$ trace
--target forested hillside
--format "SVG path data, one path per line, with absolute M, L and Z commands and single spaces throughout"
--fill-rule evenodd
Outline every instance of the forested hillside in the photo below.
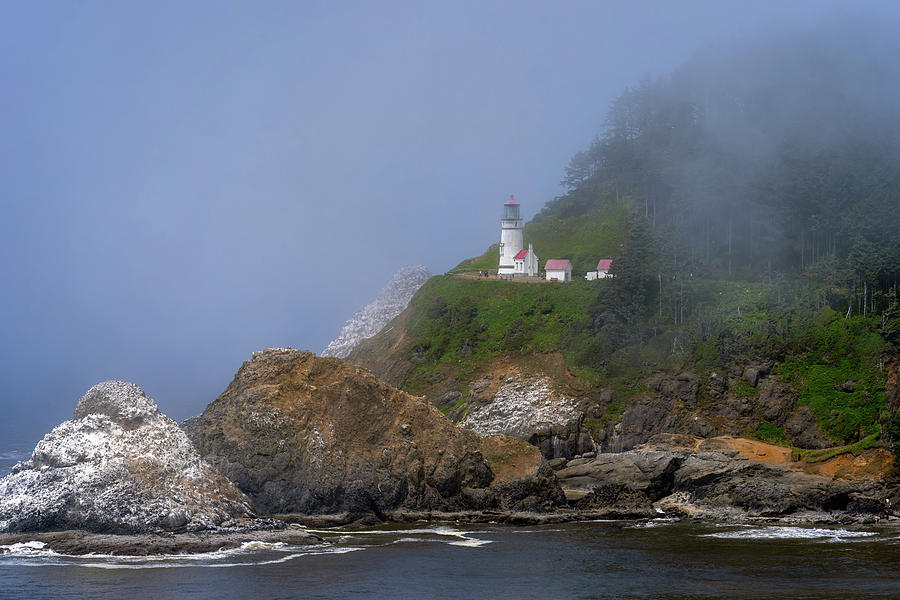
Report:
M 564 171 L 565 194 L 550 201 L 526 227 L 526 241 L 533 241 L 540 258 L 572 258 L 578 276 L 600 257 L 613 256 L 613 280 L 573 283 L 579 291 L 562 299 L 557 291 L 538 292 L 516 283 L 500 297 L 495 282 L 433 283 L 424 287 L 410 305 L 404 344 L 395 348 L 414 364 L 402 382 L 426 393 L 439 374 L 459 379 L 464 401 L 467 379 L 490 357 L 559 350 L 577 379 L 598 388 L 613 382 L 633 382 L 624 388 L 640 390 L 634 383 L 655 372 L 688 370 L 708 375 L 754 361 L 770 362 L 777 378 L 796 389 L 800 404 L 809 408 L 821 429 L 835 445 L 900 439 L 900 400 L 895 383 L 900 333 L 897 281 L 900 267 L 900 68 L 894 59 L 895 41 L 834 32 L 831 36 L 786 39 L 774 36 L 765 43 L 707 50 L 668 76 L 646 80 L 621 94 L 608 109 L 606 126 L 589 148 L 575 154 Z M 781 443 L 787 438 L 779 426 L 757 416 L 751 434 Z M 479 258 L 463 262 L 455 271 L 496 268 L 495 246 Z M 626 404 L 608 406 L 606 419 L 615 420 Z M 509 295 L 527 295 L 521 316 Z M 862 47 L 848 39 L 868 39 Z M 553 312 L 558 302 L 566 314 Z
M 730 360 L 762 356 L 781 362 L 781 376 L 796 379 L 802 396 L 835 441 L 853 441 L 877 430 L 885 408 L 885 364 L 895 356 L 900 328 L 897 294 L 900 254 L 900 112 L 895 102 L 898 73 L 888 55 L 843 46 L 839 39 L 775 40 L 763 47 L 737 48 L 725 54 L 704 54 L 668 77 L 646 82 L 620 96 L 609 110 L 606 131 L 586 150 L 573 157 L 566 170 L 567 194 L 549 203 L 535 221 L 584 215 L 611 201 L 628 206 L 632 218 L 623 251 L 612 267 L 618 278 L 601 290 L 568 350 L 577 364 L 609 371 L 628 370 L 650 361 L 680 366 L 720 368 Z M 858 382 L 852 393 L 835 390 L 844 381 Z

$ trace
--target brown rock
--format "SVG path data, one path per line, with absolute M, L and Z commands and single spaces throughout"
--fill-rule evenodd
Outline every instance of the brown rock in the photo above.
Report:
M 350 517 L 368 514 L 379 516 L 394 509 L 451 510 L 496 508 L 527 510 L 564 501 L 550 469 L 544 464 L 537 449 L 519 440 L 483 438 L 472 432 L 456 427 L 424 399 L 413 397 L 376 379 L 371 373 L 335 358 L 318 358 L 312 353 L 286 349 L 272 349 L 257 353 L 243 364 L 226 391 L 192 422 L 188 433 L 203 456 L 218 468 L 253 500 L 259 510 L 270 513 L 348 513 Z

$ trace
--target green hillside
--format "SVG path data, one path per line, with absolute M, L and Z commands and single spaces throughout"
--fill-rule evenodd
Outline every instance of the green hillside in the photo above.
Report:
M 554 352 L 564 355 L 569 372 L 584 386 L 635 390 L 643 378 L 657 372 L 693 371 L 704 380 L 712 373 L 741 373 L 744 364 L 767 363 L 779 379 L 791 385 L 831 443 L 853 447 L 882 443 L 900 450 L 900 367 L 900 234 L 900 110 L 892 103 L 872 103 L 881 86 L 900 82 L 900 73 L 891 57 L 879 57 L 885 79 L 860 81 L 855 60 L 836 60 L 827 40 L 776 40 L 762 47 L 699 56 L 672 74 L 625 91 L 610 107 L 605 130 L 588 149 L 574 155 L 565 172 L 566 193 L 549 201 L 524 230 L 540 259 L 569 258 L 574 264 L 572 284 L 526 283 L 480 280 L 467 273 L 497 268 L 497 246 L 459 264 L 448 276 L 432 279 L 412 298 L 401 358 L 413 365 L 404 387 L 423 394 L 442 381 L 454 381 L 461 392 L 481 366 L 494 359 Z M 612 279 L 587 283 L 580 276 L 604 257 L 613 258 Z M 752 436 L 784 443 L 786 431 L 758 417 Z M 733 394 L 758 395 L 737 376 Z M 866 87 L 854 96 L 845 93 L 847 79 Z M 715 413 L 715 400 L 700 389 L 705 408 Z M 792 86 L 792 102 L 779 100 L 786 85 Z M 612 420 L 623 406 L 608 408 Z
M 624 203 L 607 203 L 590 209 L 586 214 L 566 218 L 540 214 L 524 226 L 525 245 L 532 243 L 540 261 L 541 269 L 548 258 L 568 258 L 573 264 L 573 278 L 582 277 L 587 271 L 596 269 L 597 261 L 603 258 L 614 258 L 620 251 L 626 225 L 628 206 Z M 483 270 L 496 271 L 498 264 L 499 246 L 495 243 L 481 256 L 463 261 L 451 271 L 455 273 L 474 272 Z
M 586 317 L 586 310 L 596 292 L 596 282 L 574 281 L 570 284 L 554 283 L 514 283 L 492 279 L 481 280 L 449 276 L 438 276 L 430 279 L 416 294 L 409 307 L 407 333 L 410 340 L 409 356 L 416 366 L 406 384 L 408 390 L 420 393 L 428 389 L 435 375 L 451 373 L 458 379 L 462 379 L 478 370 L 488 360 L 504 355 L 552 351 L 562 347 L 564 336 Z

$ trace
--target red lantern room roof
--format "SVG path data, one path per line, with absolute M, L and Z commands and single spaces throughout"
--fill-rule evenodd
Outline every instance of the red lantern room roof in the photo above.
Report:
M 504 205 L 518 205 L 520 204 L 516 201 L 515 200 L 513 194 L 512 195 L 511 193 L 510 198 Z

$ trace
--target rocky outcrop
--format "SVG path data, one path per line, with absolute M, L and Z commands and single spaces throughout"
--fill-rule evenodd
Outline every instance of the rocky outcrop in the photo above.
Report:
M 214 552 L 225 550 L 251 547 L 265 544 L 297 546 L 322 543 L 322 539 L 302 529 L 291 527 L 279 521 L 269 519 L 250 521 L 247 527 L 228 528 L 191 532 L 173 532 L 124 535 L 117 535 L 74 530 L 9 534 L 0 534 L 0 547 L 16 544 L 27 544 L 36 548 L 70 556 L 91 554 L 125 556 L 180 555 Z
M 810 409 L 803 405 L 793 412 L 784 424 L 785 430 L 790 437 L 794 445 L 800 448 L 811 449 L 819 449 L 831 447 L 835 444 L 829 440 L 819 431 L 814 417 Z
M 210 529 L 252 516 L 248 499 L 225 478 L 202 460 L 177 424 L 160 413 L 155 403 L 135 384 L 119 381 L 106 381 L 91 388 L 78 403 L 73 419 L 57 426 L 38 443 L 30 459 L 15 466 L 12 473 L 0 481 L 0 531 L 17 532 L 73 529 L 109 533 L 141 533 L 155 531 L 196 531 Z
M 431 276 L 426 267 L 419 265 L 402 267 L 395 273 L 390 281 L 374 300 L 350 318 L 342 329 L 338 337 L 329 343 L 323 351 L 321 356 L 347 357 L 353 349 L 363 340 L 371 337 L 377 333 L 404 310 L 415 293 Z
M 767 444 L 730 438 L 698 439 L 687 436 L 666 435 L 656 437 L 647 444 L 626 452 L 603 454 L 589 460 L 582 459 L 558 465 L 557 475 L 567 497 L 577 509 L 605 509 L 610 515 L 640 517 L 651 516 L 660 511 L 679 516 L 696 516 L 714 518 L 781 517 L 813 512 L 817 519 L 827 520 L 829 513 L 839 513 L 840 518 L 870 518 L 893 515 L 899 490 L 882 479 L 844 480 L 804 471 L 802 465 L 776 461 L 784 456 L 769 456 Z M 778 454 L 786 449 L 772 446 L 772 452 Z
M 474 384 L 467 403 L 465 418 L 460 422 L 460 426 L 482 435 L 499 434 L 513 436 L 527 441 L 541 450 L 542 455 L 548 459 L 573 457 L 596 449 L 592 437 L 583 427 L 584 414 L 577 400 L 555 391 L 548 377 L 525 377 L 513 371 L 502 378 L 486 376 Z
M 700 377 L 688 372 L 677 375 L 658 373 L 645 380 L 647 391 L 634 397 L 617 423 L 609 422 L 598 440 L 604 452 L 622 452 L 630 450 L 661 434 L 681 434 L 699 437 L 713 437 L 723 435 L 737 435 L 757 429 L 763 421 L 782 429 L 787 439 L 795 446 L 801 448 L 824 448 L 834 446 L 834 442 L 821 433 L 809 408 L 797 405 L 799 395 L 793 386 L 770 375 L 772 363 L 761 362 L 742 367 L 735 367 L 728 377 L 711 372 L 701 393 Z
M 536 449 L 519 440 L 493 436 L 485 438 L 456 427 L 428 402 L 400 391 L 375 378 L 371 373 L 335 358 L 320 358 L 311 353 L 288 349 L 271 349 L 259 352 L 243 364 L 226 390 L 200 415 L 184 425 L 199 452 L 251 498 L 258 509 L 267 513 L 343 513 L 347 519 L 384 518 L 393 510 L 540 509 L 563 503 L 565 499 Z

